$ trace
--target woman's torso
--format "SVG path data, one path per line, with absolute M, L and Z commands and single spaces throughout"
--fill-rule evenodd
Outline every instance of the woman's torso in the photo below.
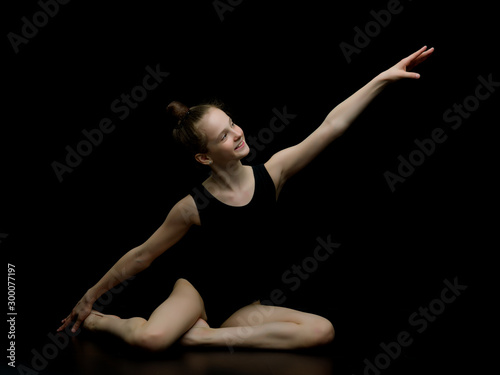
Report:
M 274 247 L 275 212 L 276 208 L 276 191 L 274 183 L 264 165 L 252 166 L 254 181 L 253 195 L 250 188 L 238 203 L 244 202 L 245 197 L 248 203 L 241 206 L 230 205 L 214 197 L 202 183 L 190 192 L 194 200 L 200 216 L 199 247 L 193 250 L 193 257 L 196 261 L 195 271 L 189 277 L 204 299 L 208 315 L 217 308 L 227 318 L 237 309 L 258 299 L 266 297 L 266 275 L 269 271 L 266 266 L 270 264 L 270 254 Z M 220 196 L 228 201 L 227 196 Z

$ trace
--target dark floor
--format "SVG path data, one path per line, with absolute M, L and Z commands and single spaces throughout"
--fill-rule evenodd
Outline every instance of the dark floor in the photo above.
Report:
M 446 373 L 460 369 L 466 371 L 466 368 L 456 364 L 464 361 L 459 356 L 447 358 L 441 354 L 424 356 L 404 354 L 389 363 L 388 367 L 380 369 L 357 357 L 335 349 L 334 345 L 320 349 L 296 352 L 238 350 L 233 353 L 226 349 L 210 350 L 181 349 L 177 348 L 161 355 L 150 355 L 109 347 L 106 342 L 91 340 L 87 338 L 76 338 L 68 348 L 39 373 L 55 375 L 138 375 L 168 374 L 177 375 L 210 375 L 214 374 L 233 375 L 301 375 L 358 374 L 369 375 L 390 374 L 429 374 Z M 38 373 L 26 368 L 24 372 L 19 370 L 1 371 L 7 375 L 11 373 L 30 374 Z
M 102 340 L 86 337 L 79 337 L 73 339 L 71 344 L 40 373 L 44 374 L 85 375 L 109 375 L 118 374 L 122 375 L 185 374 L 193 375 L 210 374 L 256 374 L 265 375 L 269 374 L 292 375 L 312 374 L 323 375 L 335 373 L 349 373 L 346 368 L 349 364 L 347 358 L 335 353 L 332 346 L 314 350 L 297 352 L 238 350 L 232 352 L 226 348 L 214 349 L 192 349 L 174 348 L 162 354 L 148 354 L 128 349 L 115 343 L 111 344 L 109 340 Z
M 126 347 L 111 340 L 82 335 L 72 339 L 71 344 L 47 365 L 40 373 L 44 374 L 85 375 L 107 375 L 118 374 L 122 375 L 183 374 L 195 375 L 202 374 L 312 374 L 333 374 L 336 366 L 336 356 L 332 355 L 331 348 L 325 348 L 313 351 L 297 352 L 282 352 L 243 350 L 231 351 L 227 348 L 213 349 L 185 349 L 177 346 L 162 354 L 152 354 L 140 352 Z M 25 363 L 26 368 L 24 373 L 31 373 L 32 365 Z M 23 373 L 18 366 L 18 373 Z
M 81 341 L 75 344 L 75 364 L 78 368 L 77 374 L 121 374 L 125 375 L 146 374 L 188 374 L 192 375 L 211 374 L 297 374 L 332 374 L 334 367 L 334 359 L 324 355 L 302 354 L 288 352 L 240 351 L 232 353 L 228 350 L 206 351 L 189 350 L 172 353 L 161 357 L 157 356 L 149 358 L 140 356 L 132 357 L 123 357 L 103 351 L 94 343 L 87 341 Z

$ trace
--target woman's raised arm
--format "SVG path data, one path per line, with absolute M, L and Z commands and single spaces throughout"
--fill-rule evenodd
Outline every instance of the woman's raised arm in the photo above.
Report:
M 199 225 L 199 215 L 194 201 L 191 196 L 187 196 L 181 200 L 172 208 L 164 222 L 153 234 L 148 240 L 139 246 L 134 248 L 121 257 L 105 275 L 91 288 L 86 293 L 77 304 L 67 318 L 63 319 L 58 331 L 64 330 L 71 322 L 75 322 L 72 328 L 72 332 L 76 332 L 80 326 L 90 313 L 93 305 L 101 295 L 117 285 L 146 269 L 155 259 L 181 239 L 188 231 L 192 224 Z
M 428 49 L 424 47 L 400 61 L 389 69 L 381 73 L 352 95 L 334 108 L 327 116 L 322 124 L 302 142 L 292 147 L 283 150 L 277 153 L 266 163 L 266 167 L 274 181 L 278 192 L 286 180 L 306 166 L 311 161 L 327 146 L 344 132 L 369 104 L 389 83 L 405 78 L 418 79 L 421 75 L 409 71 L 428 58 L 434 49 Z

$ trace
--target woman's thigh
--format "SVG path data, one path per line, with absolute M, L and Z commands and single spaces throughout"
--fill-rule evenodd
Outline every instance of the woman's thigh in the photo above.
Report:
M 299 324 L 311 324 L 321 322 L 327 324 L 328 320 L 318 315 L 312 314 L 284 307 L 275 306 L 261 305 L 259 301 L 257 301 L 249 305 L 245 306 L 234 313 L 220 326 L 223 327 L 233 327 L 252 326 L 275 322 L 293 322 Z
M 156 336 L 167 336 L 171 339 L 179 337 L 192 327 L 199 318 L 206 319 L 207 317 L 205 312 L 203 300 L 195 288 L 186 279 L 179 279 L 175 284 L 172 292 L 168 298 L 159 306 L 155 310 L 144 325 L 143 330 L 147 333 Z

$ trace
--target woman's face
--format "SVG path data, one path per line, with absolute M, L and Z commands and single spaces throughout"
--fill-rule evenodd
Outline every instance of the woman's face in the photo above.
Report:
M 213 159 L 213 163 L 225 164 L 230 161 L 239 160 L 246 156 L 250 151 L 245 139 L 243 131 L 240 127 L 233 123 L 232 119 L 223 111 L 213 106 L 202 119 L 199 125 L 199 130 L 203 132 L 206 136 L 208 152 L 205 154 L 197 154 L 197 160 L 205 164 Z

